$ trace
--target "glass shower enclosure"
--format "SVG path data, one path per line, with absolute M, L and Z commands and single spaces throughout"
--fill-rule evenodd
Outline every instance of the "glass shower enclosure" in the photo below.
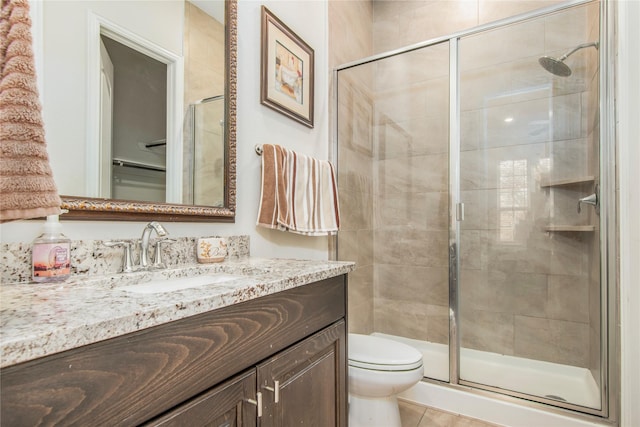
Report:
M 224 174 L 226 150 L 225 145 L 225 103 L 223 94 L 203 99 L 189 105 L 188 111 L 185 122 L 185 140 L 183 157 L 186 159 L 183 180 L 185 187 L 183 191 L 185 203 L 199 205 L 220 207 L 224 206 Z
M 335 74 L 337 172 L 343 221 L 338 237 L 338 259 L 358 261 L 357 271 L 350 276 L 350 332 L 370 333 L 409 343 L 423 352 L 427 379 L 482 389 L 599 416 L 608 416 L 608 284 L 605 257 L 609 238 L 600 227 L 613 214 L 599 188 L 610 185 L 610 172 L 603 167 L 600 124 L 602 75 L 601 2 L 591 1 L 559 7 L 488 25 L 340 67 Z

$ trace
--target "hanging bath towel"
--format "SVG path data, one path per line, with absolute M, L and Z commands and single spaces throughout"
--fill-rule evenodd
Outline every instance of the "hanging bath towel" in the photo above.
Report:
M 29 8 L 26 0 L 3 0 L 0 18 L 0 222 L 39 217 L 60 213 L 60 200 L 49 163 L 44 136 L 44 130 L 36 81 L 33 53 L 31 43 Z
M 339 215 L 338 194 L 333 166 L 330 162 L 316 159 L 288 150 L 276 145 L 264 144 L 263 148 L 262 161 L 262 181 L 261 198 L 257 224 L 265 227 L 289 231 L 303 235 L 320 236 L 333 235 L 338 231 L 340 222 Z

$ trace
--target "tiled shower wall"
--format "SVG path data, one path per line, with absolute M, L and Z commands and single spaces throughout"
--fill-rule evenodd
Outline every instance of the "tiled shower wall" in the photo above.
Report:
M 597 5 L 461 42 L 462 88 L 462 195 L 468 214 L 462 225 L 462 343 L 467 347 L 598 369 L 599 359 L 599 291 L 597 234 L 593 232 L 546 232 L 544 226 L 598 224 L 592 208 L 587 206 L 582 215 L 576 214 L 576 200 L 589 194 L 594 183 L 567 187 L 540 187 L 547 178 L 576 178 L 597 173 L 597 160 L 597 56 L 593 47 L 570 57 L 574 75 L 568 79 L 553 77 L 536 64 L 539 55 L 561 55 L 566 49 L 598 38 Z M 376 89 L 360 100 L 359 114 L 346 99 L 346 88 L 340 94 L 339 133 L 339 175 L 345 189 L 341 194 L 342 209 L 373 207 L 374 218 L 365 213 L 349 214 L 339 240 L 341 260 L 363 258 L 366 275 L 350 277 L 350 329 L 360 332 L 380 331 L 408 337 L 447 343 L 448 320 L 447 222 L 448 218 L 448 76 L 448 46 L 432 47 L 428 54 L 412 53 L 342 72 L 340 79 L 358 81 L 361 86 Z M 374 6 L 373 50 L 380 52 L 558 2 L 426 2 L 373 2 Z M 525 179 L 526 207 L 521 214 L 500 204 L 500 179 Z M 370 147 L 361 139 L 356 143 L 367 148 L 355 162 L 354 129 L 361 125 L 374 116 L 371 150 L 376 162 L 370 176 L 366 163 Z M 370 220 L 373 228 L 373 267 L 370 263 Z M 364 192 L 354 192 L 354 178 L 366 188 Z M 518 117 L 506 128 L 506 114 Z M 362 244 L 362 231 L 366 230 L 367 242 Z M 370 85 L 368 75 L 377 76 Z
M 225 56 L 225 35 L 224 24 L 219 22 L 190 2 L 185 2 L 184 54 L 185 58 L 185 107 L 194 102 L 204 98 L 223 94 L 225 78 L 224 70 Z
M 184 47 L 185 67 L 185 128 L 191 132 L 185 132 L 184 159 L 189 162 L 189 167 L 185 167 L 183 182 L 197 184 L 183 189 L 185 203 L 215 206 L 220 206 L 224 201 L 223 174 L 224 168 L 223 129 L 219 122 L 224 116 L 224 103 L 220 102 L 209 103 L 198 107 L 196 120 L 198 124 L 194 130 L 190 121 L 192 117 L 188 110 L 190 105 L 203 99 L 224 94 L 225 71 L 225 32 L 224 25 L 187 0 L 185 4 Z M 192 148 L 194 144 L 191 138 L 195 138 L 196 147 Z

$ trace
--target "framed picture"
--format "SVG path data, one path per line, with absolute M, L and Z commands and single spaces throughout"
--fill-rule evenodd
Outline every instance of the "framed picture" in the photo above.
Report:
M 261 103 L 313 129 L 314 121 L 314 50 L 265 7 L 262 5 L 261 48 Z

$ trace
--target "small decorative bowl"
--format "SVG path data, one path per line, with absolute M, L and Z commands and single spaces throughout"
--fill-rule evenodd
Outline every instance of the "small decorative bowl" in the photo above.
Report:
M 197 254 L 197 259 L 199 263 L 209 263 L 222 262 L 225 258 L 227 254 L 227 242 L 225 238 L 200 238 L 197 242 L 197 246 L 196 250 Z

